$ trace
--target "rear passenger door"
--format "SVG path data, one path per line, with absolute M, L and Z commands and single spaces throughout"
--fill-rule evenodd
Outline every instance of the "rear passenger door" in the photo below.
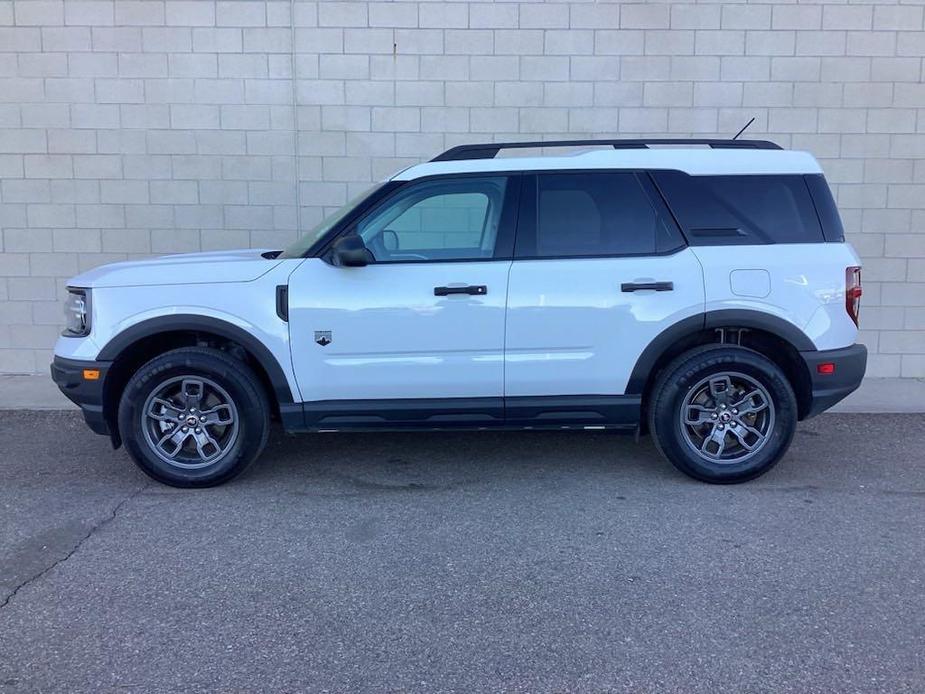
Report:
M 704 311 L 704 292 L 701 266 L 688 248 L 647 174 L 627 171 L 541 173 L 525 176 L 515 249 L 508 290 L 505 360 L 505 397 L 509 419 L 515 421 L 541 417 L 534 398 L 569 396 L 602 396 L 602 402 L 625 393 L 633 367 L 644 349 L 658 334 L 676 322 Z

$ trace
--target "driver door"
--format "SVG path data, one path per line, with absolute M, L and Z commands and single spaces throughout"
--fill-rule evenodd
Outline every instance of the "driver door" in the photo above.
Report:
M 368 427 L 463 422 L 500 423 L 503 419 L 503 358 L 505 307 L 519 183 L 519 176 L 480 175 L 435 178 L 407 183 L 344 232 L 361 237 L 373 260 L 364 267 L 336 267 L 326 258 L 309 258 L 294 271 L 289 284 L 290 341 L 294 368 L 305 405 L 307 425 L 312 428 Z

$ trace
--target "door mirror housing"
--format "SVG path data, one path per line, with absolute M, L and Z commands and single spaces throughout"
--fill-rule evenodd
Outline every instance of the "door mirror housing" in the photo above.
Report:
M 354 233 L 340 238 L 333 245 L 331 253 L 331 260 L 333 265 L 339 267 L 360 267 L 365 266 L 372 262 L 374 259 L 371 253 L 364 243 L 362 238 Z

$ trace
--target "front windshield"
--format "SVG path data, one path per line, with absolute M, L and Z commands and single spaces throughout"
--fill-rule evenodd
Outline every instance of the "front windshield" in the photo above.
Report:
M 282 259 L 291 258 L 300 258 L 329 231 L 348 215 L 362 202 L 382 187 L 385 183 L 378 183 L 349 201 L 334 213 L 325 218 L 313 228 L 302 236 L 294 243 L 285 249 L 278 257 Z

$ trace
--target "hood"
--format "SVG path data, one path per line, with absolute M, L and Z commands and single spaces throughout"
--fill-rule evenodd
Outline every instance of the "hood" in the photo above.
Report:
M 261 255 L 272 252 L 267 249 L 245 249 L 238 250 L 207 252 L 164 256 L 148 259 L 115 263 L 98 267 L 72 278 L 68 284 L 77 287 L 117 287 L 238 282 L 252 281 L 263 275 L 282 261 L 273 257 L 269 259 Z

